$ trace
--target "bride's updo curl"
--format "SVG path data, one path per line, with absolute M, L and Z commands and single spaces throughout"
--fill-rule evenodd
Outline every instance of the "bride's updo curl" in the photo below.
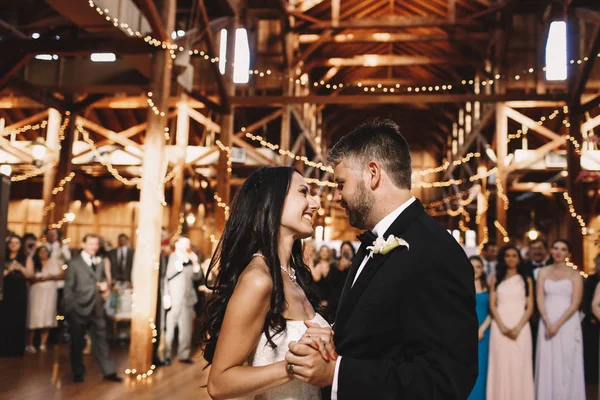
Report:
M 200 332 L 206 343 L 204 357 L 210 364 L 213 360 L 216 344 L 223 321 L 226 309 L 240 275 L 251 261 L 253 254 L 261 252 L 265 257 L 273 283 L 270 308 L 265 320 L 263 330 L 271 346 L 275 347 L 272 337 L 286 329 L 286 322 L 282 314 L 285 307 L 284 289 L 278 254 L 278 240 L 283 208 L 293 174 L 299 172 L 292 167 L 264 167 L 248 177 L 233 200 L 229 218 L 211 261 L 207 274 L 209 276 L 214 267 L 218 272 L 214 285 L 208 288 L 214 290 L 207 307 L 207 321 Z M 316 308 L 318 303 L 315 294 L 308 289 L 312 279 L 310 270 L 304 263 L 302 257 L 302 241 L 297 239 L 293 245 L 290 266 L 295 269 L 298 283 L 303 289 L 312 305 Z

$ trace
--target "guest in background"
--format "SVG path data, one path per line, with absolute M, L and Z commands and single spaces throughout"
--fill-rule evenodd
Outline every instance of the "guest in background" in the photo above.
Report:
M 67 244 L 61 242 L 61 234 L 58 230 L 54 229 L 49 229 L 46 234 L 46 240 L 50 247 L 51 258 L 56 261 L 60 267 L 71 259 L 71 253 L 69 248 Z
M 490 240 L 490 241 L 484 244 L 482 250 L 481 255 L 485 272 L 489 281 L 495 276 L 496 270 L 498 252 L 498 248 L 494 242 Z
M 165 349 L 165 364 L 169 365 L 171 361 L 172 349 L 176 326 L 179 332 L 178 341 L 178 360 L 183 363 L 194 363 L 190 358 L 191 352 L 192 332 L 194 313 L 194 306 L 197 302 L 196 292 L 194 282 L 200 278 L 201 270 L 197 255 L 191 250 L 190 241 L 185 237 L 180 237 L 175 244 L 175 251 L 170 255 L 163 283 L 163 305 L 167 312 L 166 316 Z
M 552 246 L 551 252 L 554 263 L 541 269 L 538 275 L 537 286 L 537 298 L 541 319 L 539 327 L 536 366 L 536 396 L 538 400 L 553 399 L 586 400 L 585 388 L 582 335 L 580 321 L 578 312 L 582 298 L 583 286 L 582 278 L 579 273 L 566 265 L 566 259 L 571 256 L 571 244 L 567 241 L 562 239 L 554 242 Z
M 34 338 L 36 330 L 41 330 L 40 343 L 39 350 L 44 353 L 47 349 L 49 329 L 57 327 L 56 311 L 57 297 L 57 281 L 64 279 L 64 272 L 54 259 L 51 258 L 47 245 L 43 244 L 36 249 L 32 259 L 35 272 L 29 291 L 27 326 L 29 330 L 28 335 L 28 344 L 25 350 L 30 353 L 35 353 Z
M 534 287 L 534 293 L 537 293 L 536 282 L 538 274 L 541 268 L 549 264 L 548 255 L 548 244 L 546 240 L 539 238 L 530 242 L 528 249 L 529 260 L 525 264 L 526 270 L 529 276 L 532 278 Z M 533 340 L 533 352 L 532 356 L 534 361 L 534 373 L 536 370 L 537 365 L 535 361 L 537 356 L 538 333 L 540 318 L 539 310 L 537 302 L 537 294 L 534 297 L 534 307 L 532 317 L 530 322 Z
M 314 286 L 323 307 L 328 307 L 327 301 L 329 294 L 328 284 L 326 279 L 330 271 L 332 259 L 331 256 L 331 251 L 328 246 L 322 245 L 319 250 L 317 261 L 312 269 L 311 269 Z
M 26 257 L 31 257 L 34 253 L 36 249 L 37 245 L 37 237 L 32 233 L 25 233 L 22 239 L 24 250 Z
M 548 245 L 546 240 L 540 238 L 530 242 L 529 247 L 529 259 L 526 263 L 526 268 L 530 276 L 535 280 L 539 271 L 539 269 L 547 265 L 548 265 Z
M 476 294 L 476 310 L 478 318 L 479 327 L 478 362 L 478 376 L 475 384 L 467 400 L 485 400 L 486 394 L 489 348 L 489 328 L 491 324 L 491 317 L 489 313 L 489 287 L 487 277 L 484 271 L 483 264 L 483 260 L 478 256 L 472 256 L 469 258 L 474 269 L 474 274 Z
M 600 348 L 599 343 L 600 337 L 599 333 L 600 321 L 594 314 L 592 309 L 594 294 L 600 280 L 600 253 L 595 257 L 595 267 L 594 274 L 589 275 L 584 282 L 582 306 L 582 310 L 585 316 L 582 322 L 582 328 L 584 351 L 584 362 L 585 382 L 591 384 L 598 384 L 599 380 L 599 360 Z
M 315 266 L 316 256 L 316 250 L 315 243 L 311 240 L 307 240 L 303 241 L 303 260 L 306 265 L 311 269 L 311 272 L 313 270 Z
M 496 268 L 496 275 L 492 278 L 490 288 L 490 310 L 493 318 L 490 335 L 488 375 L 486 392 L 488 400 L 534 400 L 534 393 L 533 369 L 531 356 L 532 350 L 532 341 L 529 320 L 533 311 L 533 283 L 526 270 L 518 248 L 513 245 L 506 245 L 499 253 Z
M 342 291 L 348 274 L 349 269 L 356 254 L 356 250 L 350 241 L 344 241 L 340 248 L 340 258 L 331 269 L 327 277 L 327 283 L 329 291 L 328 300 L 329 323 L 334 323 Z
M 93 234 L 88 234 L 83 237 L 82 252 L 69 262 L 65 277 L 64 300 L 64 310 L 69 323 L 71 338 L 70 358 L 74 381 L 79 383 L 84 381 L 85 367 L 82 360 L 82 354 L 85 344 L 85 334 L 88 330 L 91 337 L 94 354 L 101 368 L 105 380 L 119 382 L 123 380 L 116 374 L 114 364 L 109 357 L 109 351 L 106 336 L 106 321 L 104 315 L 104 305 L 103 294 L 109 291 L 102 260 L 97 254 L 100 247 L 100 236 Z
M 110 250 L 111 246 L 102 236 L 98 236 L 100 241 L 100 246 L 95 256 L 101 258 L 101 265 L 104 270 L 104 277 L 108 286 L 109 290 L 102 293 L 104 300 L 107 300 L 110 290 L 114 283 L 112 276 L 112 264 L 109 255 Z
M 593 313 L 597 320 L 600 320 L 600 285 L 597 285 L 595 290 L 591 308 Z M 596 352 L 595 356 L 599 356 L 598 352 L 597 354 Z
M 26 318 L 27 312 L 27 279 L 33 278 L 34 272 L 33 263 L 31 259 L 26 257 L 22 244 L 21 238 L 15 235 L 10 235 L 7 240 L 7 248 L 4 262 L 5 262 L 3 291 L 4 295 L 0 303 L 0 357 L 8 357 L 23 356 L 25 351 Z
M 109 257 L 112 268 L 112 277 L 113 281 L 128 282 L 132 282 L 132 273 L 134 253 L 135 251 L 130 245 L 129 237 L 126 234 L 122 233 L 118 237 L 118 246 L 109 252 Z

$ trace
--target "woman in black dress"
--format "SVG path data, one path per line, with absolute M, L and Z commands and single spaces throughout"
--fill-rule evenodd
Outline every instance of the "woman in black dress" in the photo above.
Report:
M 347 278 L 349 269 L 355 256 L 356 250 L 350 241 L 344 241 L 340 248 L 340 257 L 331 269 L 327 279 L 329 290 L 328 300 L 329 310 L 329 318 L 331 323 L 335 322 L 335 318 L 339 302 L 345 282 Z
M 25 351 L 27 300 L 28 295 L 27 290 L 27 279 L 31 279 L 34 275 L 34 268 L 31 258 L 26 258 L 21 239 L 15 235 L 10 235 L 7 239 L 7 249 L 5 259 L 3 294 L 3 298 L 0 302 L 0 321 L 2 321 L 2 327 L 0 330 L 0 357 L 8 357 L 23 356 Z

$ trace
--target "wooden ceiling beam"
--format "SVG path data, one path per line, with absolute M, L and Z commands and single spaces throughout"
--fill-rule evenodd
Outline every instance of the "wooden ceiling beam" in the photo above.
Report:
M 5 56 L 2 64 L 0 67 L 0 90 L 6 86 L 15 73 L 19 71 L 30 59 L 32 56 L 31 54 L 27 54 L 10 52 L 4 52 Z M 0 43 L 4 43 L 1 40 Z
M 517 100 L 559 100 L 564 101 L 567 97 L 563 94 L 528 94 L 511 93 L 502 95 L 468 94 L 438 94 L 426 95 L 395 94 L 377 95 L 361 94 L 330 96 L 323 96 L 315 95 L 291 97 L 283 96 L 238 96 L 232 98 L 232 104 L 237 106 L 252 107 L 263 107 L 270 106 L 275 107 L 290 104 L 301 104 L 305 103 L 322 104 L 394 104 L 417 103 L 463 103 L 468 101 L 493 102 L 499 102 Z
M 19 78 L 13 77 L 6 83 L 10 88 L 19 93 L 28 97 L 37 102 L 56 109 L 62 112 L 69 110 L 70 105 L 50 94 L 41 90 L 37 87 L 29 82 Z
M 453 23 L 445 19 L 434 17 L 409 17 L 395 15 L 397 16 L 389 16 L 374 18 L 368 18 L 348 20 L 342 20 L 335 26 L 329 21 L 324 21 L 305 27 L 300 28 L 295 30 L 301 32 L 320 31 L 326 29 L 338 28 L 345 29 L 395 29 L 406 28 L 429 27 L 453 27 L 460 26 L 472 28 L 481 26 L 480 24 L 471 20 L 460 20 Z
M 581 66 L 575 70 L 576 74 L 572 78 L 573 85 L 569 85 L 569 104 L 579 104 L 581 95 L 582 95 L 594 65 L 597 53 L 600 51 L 600 23 L 595 26 L 592 34 L 590 43 L 583 59 L 589 59 Z
M 407 33 L 379 32 L 372 33 L 368 32 L 357 32 L 355 33 L 342 33 L 328 37 L 321 34 L 302 34 L 298 35 L 299 41 L 302 44 L 314 43 L 318 41 L 322 41 L 328 43 L 332 42 L 339 43 L 385 43 L 408 42 L 437 42 L 460 41 L 482 41 L 489 40 L 489 34 L 482 32 L 475 32 L 471 33 L 457 32 L 425 33 L 421 34 Z
M 26 125 L 29 125 L 37 122 L 44 119 L 48 116 L 48 109 L 43 111 L 35 114 L 29 117 L 14 123 L 5 127 L 5 131 L 10 131 L 18 129 Z
M 153 0 L 137 0 L 136 2 L 139 7 L 141 12 L 146 18 L 152 30 L 153 35 L 160 41 L 166 41 L 170 40 L 170 32 L 166 32 L 165 28 L 162 22 L 162 19 L 159 13 Z
M 477 65 L 482 62 L 477 60 L 461 57 L 432 57 L 416 55 L 400 55 L 378 54 L 364 54 L 356 55 L 351 58 L 345 58 L 335 57 L 327 59 L 314 60 L 306 64 L 305 69 L 309 70 L 318 66 L 341 67 L 373 67 L 396 66 L 411 66 L 439 64 L 446 65 Z
M 159 48 L 147 44 L 138 38 L 129 38 L 129 37 L 117 39 L 104 37 L 88 37 L 86 38 L 66 38 L 59 40 L 41 38 L 36 40 L 30 39 L 8 39 L 0 41 L 0 52 L 4 53 L 17 50 L 27 54 L 55 54 L 63 56 L 88 54 L 102 52 L 109 52 L 119 54 L 150 54 Z

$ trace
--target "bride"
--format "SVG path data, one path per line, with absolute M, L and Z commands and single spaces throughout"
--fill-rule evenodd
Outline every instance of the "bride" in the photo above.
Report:
M 266 167 L 252 174 L 244 183 L 232 204 L 231 214 L 208 271 L 218 267 L 219 271 L 214 287 L 215 291 L 208 306 L 208 321 L 201 334 L 208 338 L 204 355 L 211 365 L 208 383 L 208 392 L 213 399 L 222 399 L 251 396 L 257 399 L 298 400 L 320 399 L 320 389 L 303 382 L 302 371 L 293 371 L 294 366 L 286 363 L 285 358 L 290 342 L 297 341 L 307 344 L 320 351 L 325 360 L 335 362 L 337 355 L 332 347 L 331 330 L 324 318 L 314 311 L 319 301 L 310 290 L 311 272 L 302 260 L 302 244 L 300 239 L 310 237 L 313 231 L 312 216 L 319 206 L 310 196 L 309 187 L 301 174 L 289 167 Z

